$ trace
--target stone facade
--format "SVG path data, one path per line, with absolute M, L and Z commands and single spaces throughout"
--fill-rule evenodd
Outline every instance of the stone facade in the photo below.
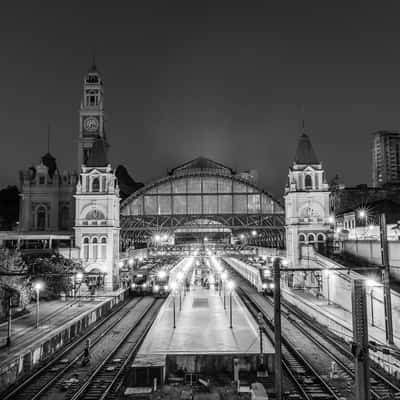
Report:
M 305 245 L 312 244 L 316 247 L 324 247 L 328 238 L 331 228 L 329 208 L 329 191 L 322 165 L 316 157 L 310 141 L 307 135 L 303 133 L 300 139 L 293 165 L 289 169 L 288 182 L 285 191 L 286 243 L 288 264 L 292 267 L 296 267 L 300 258 L 300 246 Z

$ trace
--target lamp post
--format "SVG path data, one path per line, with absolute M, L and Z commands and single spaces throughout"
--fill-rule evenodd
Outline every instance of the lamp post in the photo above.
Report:
M 232 300 L 233 290 L 235 286 L 235 285 L 234 281 L 230 280 L 228 283 L 228 288 L 230 292 L 230 329 L 234 328 L 233 327 L 232 322 Z
M 175 282 L 172 282 L 171 285 L 172 292 L 173 306 L 173 329 L 177 328 L 176 327 L 176 318 L 175 301 L 175 294 L 177 286 Z
M 81 272 L 77 272 L 76 275 L 76 281 L 78 285 L 78 305 L 80 308 L 81 304 L 81 285 L 83 277 L 83 273 Z
M 221 275 L 223 287 L 224 304 L 224 310 L 226 310 L 226 301 L 225 284 L 225 280 L 226 280 L 228 276 L 226 271 L 223 271 Z
M 40 327 L 39 326 L 39 299 L 40 291 L 43 287 L 43 284 L 40 282 L 35 282 L 34 287 L 34 288 L 36 291 L 36 328 Z
M 179 296 L 179 311 L 183 310 L 182 309 L 181 293 L 181 289 L 182 281 L 184 276 L 182 272 L 179 272 L 177 275 L 178 282 Z

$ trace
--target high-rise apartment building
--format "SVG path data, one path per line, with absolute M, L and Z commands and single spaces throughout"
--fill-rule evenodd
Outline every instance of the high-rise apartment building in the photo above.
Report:
M 400 132 L 379 131 L 373 134 L 372 159 L 372 181 L 373 187 L 379 187 L 388 184 L 400 184 Z

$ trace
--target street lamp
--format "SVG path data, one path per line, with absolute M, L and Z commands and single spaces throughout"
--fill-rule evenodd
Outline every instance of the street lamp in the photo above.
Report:
M 178 282 L 179 286 L 179 311 L 183 310 L 182 309 L 181 292 L 182 281 L 184 276 L 182 272 L 178 272 L 177 277 Z
M 36 328 L 40 327 L 39 326 L 39 295 L 40 291 L 44 286 L 42 282 L 38 281 L 34 283 L 34 288 L 36 291 Z
M 81 306 L 81 285 L 83 277 L 83 273 L 81 272 L 77 272 L 76 275 L 76 281 L 78 285 L 78 292 L 79 290 L 78 297 L 78 306 Z
M 226 271 L 223 271 L 221 275 L 223 285 L 224 289 L 224 294 L 223 292 L 224 298 L 224 310 L 226 310 L 226 304 L 225 287 L 225 280 L 227 279 L 228 275 Z
M 171 285 L 172 294 L 173 304 L 173 329 L 177 328 L 176 327 L 176 319 L 175 302 L 175 293 L 177 286 L 176 282 L 172 282 Z
M 228 283 L 228 288 L 230 292 L 230 327 L 232 330 L 232 298 L 233 290 L 235 286 L 235 285 L 234 281 L 230 280 Z
M 252 231 L 251 233 L 254 238 L 255 236 L 256 238 L 257 234 L 256 230 L 252 230 Z

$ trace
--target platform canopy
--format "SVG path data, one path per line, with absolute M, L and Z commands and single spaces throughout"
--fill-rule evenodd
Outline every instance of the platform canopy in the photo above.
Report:
M 129 242 L 144 241 L 158 232 L 172 234 L 176 232 L 187 231 L 190 226 L 198 230 L 204 225 L 203 221 L 207 221 L 207 229 L 214 221 L 219 227 L 236 234 L 248 231 L 253 233 L 253 239 L 266 240 L 270 246 L 279 241 L 279 246 L 283 245 L 284 231 L 284 209 L 281 203 L 255 184 L 249 175 L 236 173 L 233 169 L 203 157 L 199 157 L 169 171 L 167 176 L 148 184 L 124 200 L 121 205 L 121 239 Z M 253 231 L 257 232 L 256 236 Z

